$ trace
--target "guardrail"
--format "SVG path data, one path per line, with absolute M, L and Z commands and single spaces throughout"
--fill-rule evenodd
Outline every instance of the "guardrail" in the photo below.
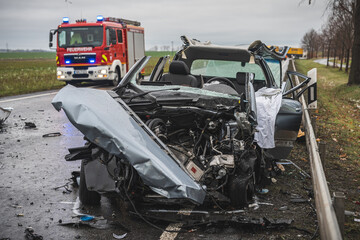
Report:
M 337 240 L 342 239 L 342 237 L 338 222 L 332 202 L 329 191 L 318 148 L 310 117 L 305 100 L 303 94 L 300 99 L 304 111 L 303 116 L 303 123 L 305 127 L 305 132 L 307 148 L 309 152 L 313 187 L 319 227 L 320 235 L 321 239 L 332 240 Z M 294 71 L 296 71 L 294 60 L 292 60 L 292 66 Z M 299 84 L 299 80 L 297 76 L 295 76 L 296 84 Z

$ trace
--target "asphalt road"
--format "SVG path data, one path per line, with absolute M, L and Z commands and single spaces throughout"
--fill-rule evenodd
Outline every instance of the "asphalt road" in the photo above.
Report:
M 63 193 L 64 187 L 54 191 L 54 188 L 67 183 L 72 171 L 79 170 L 80 162 L 66 162 L 63 157 L 68 153 L 66 148 L 83 145 L 83 136 L 67 119 L 63 111 L 57 112 L 50 103 L 57 91 L 51 91 L 0 99 L 0 107 L 14 107 L 13 111 L 3 127 L 0 134 L 0 239 L 24 239 L 26 227 L 32 227 L 36 233 L 47 239 L 107 239 L 113 239 L 112 234 L 124 234 L 126 230 L 119 228 L 113 228 L 102 230 L 87 228 L 77 228 L 62 226 L 58 224 L 60 220 L 63 222 L 76 220 L 72 210 L 77 197 L 77 188 L 70 187 L 72 193 Z M 101 207 L 81 210 L 111 220 L 119 220 L 132 231 L 127 235 L 128 239 L 150 237 L 146 239 L 158 239 L 162 232 L 145 225 L 140 221 L 133 220 L 123 214 L 117 203 L 103 197 Z M 62 136 L 45 138 L 41 135 L 54 132 L 60 132 Z M 32 122 L 36 125 L 36 129 L 25 129 L 25 122 Z M 107 89 L 100 86 L 96 88 Z
M 99 217 L 103 217 L 109 221 L 116 221 L 120 224 L 106 229 L 97 229 L 84 226 L 76 227 L 59 225 L 59 222 L 75 221 L 79 219 L 74 208 L 77 202 L 77 188 L 70 186 L 68 192 L 63 188 L 53 189 L 68 182 L 72 171 L 79 171 L 80 162 L 66 162 L 63 157 L 68 153 L 67 148 L 80 146 L 84 144 L 83 136 L 68 120 L 63 112 L 57 112 L 50 103 L 57 91 L 44 92 L 5 98 L 0 99 L 0 107 L 14 107 L 13 111 L 0 131 L 0 239 L 24 239 L 25 235 L 24 230 L 28 227 L 32 227 L 35 233 L 41 235 L 45 239 L 114 239 L 113 233 L 119 235 L 127 233 L 126 239 L 258 239 L 275 239 L 279 236 L 289 239 L 298 236 L 305 237 L 296 231 L 288 234 L 283 231 L 263 231 L 257 232 L 228 227 L 198 229 L 194 232 L 186 233 L 176 233 L 164 232 L 151 227 L 138 218 L 131 217 L 121 202 L 113 198 L 102 197 L 101 207 L 87 207 L 81 206 L 78 211 Z M 280 195 L 280 199 L 274 200 L 274 206 L 261 206 L 259 212 L 263 216 L 275 211 L 272 208 L 282 206 L 285 201 L 285 197 Z M 309 219 L 309 206 L 295 206 L 294 211 L 303 211 L 303 219 Z M 159 226 L 168 230 L 180 229 L 182 225 L 172 224 L 164 224 Z M 42 135 L 54 132 L 60 132 L 62 136 L 44 138 Z M 25 129 L 25 122 L 32 122 L 37 126 L 33 129 Z M 295 213 L 290 211 L 284 214 L 278 211 L 281 217 L 292 217 Z M 271 201 L 271 193 L 264 201 Z M 103 86 L 98 86 L 95 88 L 106 89 L 111 89 Z M 288 179 L 284 178 L 284 183 L 287 184 Z M 274 196 L 278 196 L 278 193 L 274 191 Z

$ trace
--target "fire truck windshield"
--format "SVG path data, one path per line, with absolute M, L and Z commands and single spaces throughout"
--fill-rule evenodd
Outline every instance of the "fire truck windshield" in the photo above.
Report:
M 92 47 L 101 46 L 103 42 L 103 27 L 99 26 L 94 26 L 92 27 L 67 27 L 61 28 L 59 29 L 58 38 L 58 45 L 60 48 L 75 47 L 83 47 L 88 46 Z

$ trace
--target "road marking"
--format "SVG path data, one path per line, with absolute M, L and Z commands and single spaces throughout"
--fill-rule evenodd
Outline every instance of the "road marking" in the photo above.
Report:
M 163 232 L 159 239 L 160 240 L 174 240 L 177 236 L 179 232 L 180 231 L 183 224 L 181 223 L 172 223 L 167 226 L 166 231 Z M 183 209 L 179 210 L 177 214 L 188 215 L 192 214 L 191 213 L 192 208 L 186 208 L 188 209 Z M 173 230 L 175 232 L 172 232 Z M 170 230 L 171 232 L 169 232 Z
M 4 103 L 9 102 L 21 100 L 34 98 L 39 97 L 53 95 L 57 94 L 57 92 L 54 92 L 50 93 L 42 94 L 30 96 L 17 98 L 11 99 L 0 101 L 0 103 Z

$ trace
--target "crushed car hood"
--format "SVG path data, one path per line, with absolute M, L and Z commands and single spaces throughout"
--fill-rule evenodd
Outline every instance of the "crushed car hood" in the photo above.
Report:
M 150 187 L 155 192 L 168 198 L 186 198 L 201 204 L 204 200 L 206 193 L 204 189 L 192 178 L 185 171 L 176 161 L 173 157 L 164 151 L 159 144 L 154 141 L 146 131 L 146 127 L 140 119 L 130 116 L 128 112 L 128 106 L 120 99 L 116 102 L 106 91 L 93 89 L 79 88 L 68 85 L 59 91 L 52 101 L 53 106 L 59 111 L 63 109 L 71 123 L 83 133 L 87 139 L 110 153 L 128 161 L 137 171 L 144 183 Z M 131 115 L 136 114 L 131 111 Z

